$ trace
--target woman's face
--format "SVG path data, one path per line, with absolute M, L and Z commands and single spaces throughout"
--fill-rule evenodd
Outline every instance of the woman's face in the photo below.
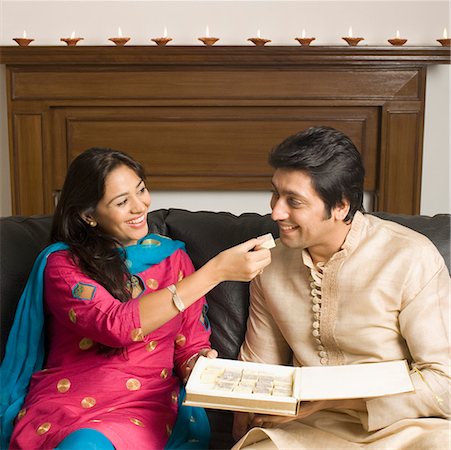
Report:
M 103 198 L 100 200 L 92 217 L 103 231 L 113 236 L 125 246 L 136 244 L 136 242 L 148 233 L 147 214 L 151 202 L 149 192 L 146 187 L 144 182 L 132 169 L 125 165 L 121 165 L 114 169 L 107 177 L 105 181 L 105 192 Z

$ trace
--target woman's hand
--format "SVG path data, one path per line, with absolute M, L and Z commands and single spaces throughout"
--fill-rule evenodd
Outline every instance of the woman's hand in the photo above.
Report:
M 182 373 L 184 373 L 183 382 L 186 384 L 194 366 L 200 356 L 203 356 L 212 359 L 218 358 L 218 352 L 215 350 L 210 348 L 206 348 L 201 350 L 196 354 L 192 356 L 186 361 L 182 367 Z
M 259 244 L 265 241 L 265 239 L 254 238 L 230 248 L 220 253 L 209 262 L 214 264 L 216 273 L 220 277 L 220 281 L 249 281 L 262 272 L 265 267 L 271 263 L 271 255 L 270 250 L 263 248 L 255 249 Z

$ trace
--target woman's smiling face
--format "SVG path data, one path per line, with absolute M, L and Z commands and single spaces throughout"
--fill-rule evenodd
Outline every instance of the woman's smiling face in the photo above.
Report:
M 125 246 L 136 244 L 136 242 L 148 233 L 147 216 L 148 209 L 151 203 L 150 194 L 145 185 L 144 181 L 140 178 L 136 172 L 126 165 L 120 165 L 109 173 L 105 181 L 105 192 L 102 198 L 97 205 L 95 211 L 91 216 L 102 230 L 114 237 Z

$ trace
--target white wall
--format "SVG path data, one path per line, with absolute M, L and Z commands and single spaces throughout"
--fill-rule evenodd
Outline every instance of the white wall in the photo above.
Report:
M 245 40 L 256 35 L 259 28 L 263 37 L 271 39 L 273 45 L 299 45 L 293 40 L 305 28 L 307 35 L 315 35 L 317 45 L 345 45 L 340 37 L 348 34 L 348 29 L 352 25 L 354 35 L 364 36 L 366 45 L 382 45 L 399 30 L 402 36 L 408 38 L 408 45 L 438 45 L 435 39 L 442 37 L 444 26 L 451 35 L 448 1 L 376 1 L 193 1 L 78 1 L 0 0 L 0 45 L 15 45 L 11 38 L 22 36 L 23 31 L 35 39 L 34 45 L 65 45 L 58 39 L 69 36 L 73 31 L 86 39 L 79 45 L 113 45 L 106 39 L 116 35 L 119 25 L 124 34 L 131 37 L 130 45 L 154 45 L 149 38 L 161 36 L 166 26 L 174 45 L 202 45 L 196 38 L 205 35 L 205 27 L 209 26 L 210 34 L 220 38 L 219 45 L 252 45 Z M 451 211 L 449 188 L 449 154 L 450 144 L 449 125 L 450 119 L 449 106 L 451 70 L 449 66 L 432 66 L 428 72 L 425 125 L 423 178 L 421 212 L 427 214 Z M 268 211 L 269 194 L 252 192 L 225 193 L 221 192 L 202 193 L 190 192 L 183 193 L 153 192 L 154 207 L 182 207 L 193 210 L 228 210 L 235 213 L 253 211 L 262 213 Z M 5 67 L 0 66 L 0 177 L 0 215 L 8 215 L 11 211 L 9 179 L 8 141 L 6 131 Z

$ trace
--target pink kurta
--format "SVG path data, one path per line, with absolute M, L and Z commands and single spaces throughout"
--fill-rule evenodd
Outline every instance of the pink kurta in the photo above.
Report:
M 49 255 L 44 277 L 47 334 L 50 345 L 45 369 L 33 375 L 25 402 L 17 418 L 10 445 L 14 449 L 42 449 L 53 448 L 70 433 L 80 428 L 94 428 L 103 433 L 117 449 L 163 449 L 177 417 L 180 379 L 177 375 L 183 362 L 203 348 L 210 347 L 209 340 L 210 331 L 205 314 L 207 306 L 204 297 L 146 337 L 142 335 L 139 313 L 139 297 L 177 282 L 194 271 L 191 260 L 183 250 L 178 250 L 163 261 L 139 274 L 141 289 L 134 290 L 134 298 L 125 303 L 119 302 L 102 286 L 85 275 L 72 260 L 68 251 L 60 251 Z M 112 347 L 124 347 L 124 353 L 112 356 L 99 355 L 96 341 Z

